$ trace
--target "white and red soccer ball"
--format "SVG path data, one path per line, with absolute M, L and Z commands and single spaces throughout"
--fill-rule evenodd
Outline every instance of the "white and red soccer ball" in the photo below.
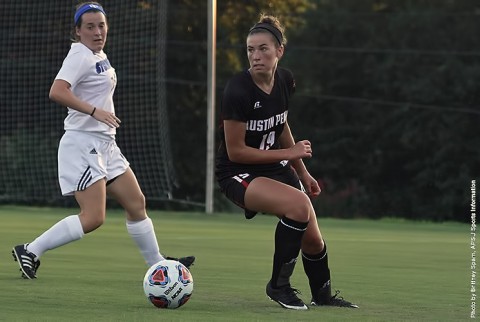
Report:
M 193 290 L 193 279 L 189 269 L 179 262 L 174 260 L 163 260 L 151 266 L 147 271 L 144 278 L 143 285 L 144 291 L 147 298 L 153 305 L 159 308 L 164 308 L 175 309 L 185 304 L 191 297 Z

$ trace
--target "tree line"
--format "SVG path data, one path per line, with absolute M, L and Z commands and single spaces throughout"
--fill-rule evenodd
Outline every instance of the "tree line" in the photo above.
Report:
M 314 158 L 304 161 L 323 188 L 323 194 L 314 203 L 320 215 L 348 218 L 389 216 L 415 219 L 467 221 L 469 217 L 470 182 L 479 176 L 479 133 L 477 129 L 480 118 L 479 99 L 476 80 L 480 74 L 480 50 L 475 35 L 480 27 L 478 16 L 480 5 L 474 1 L 371 1 L 227 1 L 218 3 L 217 56 L 217 111 L 224 84 L 232 74 L 246 67 L 245 37 L 250 27 L 257 21 L 259 11 L 278 15 L 286 25 L 288 41 L 285 54 L 280 64 L 292 70 L 296 78 L 297 89 L 289 117 L 296 139 L 311 139 L 314 149 Z M 185 122 L 173 129 L 174 137 L 184 137 L 187 143 L 204 139 L 198 133 L 205 133 L 205 82 L 206 61 L 195 67 L 185 62 L 197 59 L 206 52 L 206 18 L 191 19 L 190 11 L 206 12 L 206 8 L 189 1 L 175 1 L 168 4 L 180 23 L 170 24 L 169 40 L 178 42 L 169 51 L 169 74 L 191 82 L 185 84 L 169 83 L 169 93 L 182 92 L 182 99 L 169 100 L 170 117 L 174 119 L 180 114 Z M 189 152 L 173 149 L 179 172 L 188 174 L 180 185 L 182 193 L 200 201 L 203 196 L 202 185 L 189 180 L 204 168 L 205 152 L 204 145 L 195 144 Z M 216 204 L 219 209 L 229 209 L 221 195 L 217 194 Z
M 406 1 L 384 0 L 243 0 L 245 1 L 217 1 L 216 94 L 217 122 L 223 88 L 233 74 L 247 67 L 245 36 L 262 12 L 277 15 L 286 26 L 287 46 L 280 64 L 294 72 L 297 88 L 289 112 L 289 121 L 297 140 L 308 139 L 313 143 L 314 157 L 305 161 L 311 173 L 319 182 L 324 192 L 313 202 L 319 216 L 380 218 L 385 216 L 438 221 L 447 220 L 468 221 L 471 196 L 471 181 L 479 178 L 479 140 L 480 100 L 477 82 L 480 77 L 480 46 L 478 40 L 480 4 L 474 0 L 428 0 Z M 106 50 L 120 80 L 114 97 L 125 124 L 118 135 L 119 144 L 134 168 L 144 189 L 150 207 L 198 210 L 205 198 L 207 83 L 207 38 L 208 1 L 172 0 L 166 2 L 166 39 L 160 39 L 155 23 L 158 3 L 153 1 L 120 1 L 104 0 L 103 4 L 109 14 L 110 30 Z M 5 45 L 0 50 L 0 150 L 0 202 L 11 202 L 62 205 L 56 181 L 56 149 L 65 111 L 48 100 L 48 90 L 68 49 L 72 10 L 76 1 L 65 2 L 56 9 L 70 14 L 52 14 L 46 2 L 9 0 L 0 3 L 0 39 Z M 157 177 L 156 140 L 144 141 L 144 137 L 154 137 L 162 126 L 168 126 L 171 156 L 176 182 L 173 199 L 185 202 L 152 202 L 157 196 L 148 187 L 170 178 Z M 166 50 L 165 65 L 166 106 L 169 122 L 153 124 L 152 105 L 154 101 L 158 40 Z M 215 211 L 232 211 L 236 210 L 219 192 L 215 190 Z

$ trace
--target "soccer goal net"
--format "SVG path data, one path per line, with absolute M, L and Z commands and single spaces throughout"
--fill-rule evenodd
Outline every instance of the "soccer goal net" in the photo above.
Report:
M 57 180 L 57 149 L 59 140 L 63 133 L 63 120 L 67 112 L 65 108 L 49 100 L 48 95 L 50 87 L 70 47 L 70 32 L 73 27 L 73 15 L 78 1 L 1 0 L 0 6 L 0 110 L 0 203 L 11 203 L 51 205 L 63 203 Z M 146 2 L 123 0 L 107 0 L 101 2 L 106 11 L 110 28 L 105 50 L 112 65 L 116 70 L 118 82 L 114 97 L 116 113 L 123 123 L 117 132 L 117 141 L 123 153 L 129 160 L 147 198 L 151 200 L 168 200 L 176 181 L 171 155 L 165 87 L 165 47 L 167 12 L 167 1 Z

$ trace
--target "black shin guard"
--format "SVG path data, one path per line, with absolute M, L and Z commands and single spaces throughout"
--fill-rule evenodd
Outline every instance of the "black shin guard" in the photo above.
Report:
M 326 244 L 324 242 L 324 249 L 318 254 L 313 255 L 304 253 L 302 255 L 302 259 L 305 272 L 308 278 L 311 291 L 313 298 L 321 298 L 328 299 L 331 297 L 330 276 L 330 272 L 328 264 L 328 256 Z
M 292 275 L 298 255 L 300 250 L 302 237 L 307 227 L 308 223 L 303 223 L 284 217 L 278 222 L 275 234 L 275 250 L 271 282 L 272 288 L 277 288 L 290 285 L 290 276 Z

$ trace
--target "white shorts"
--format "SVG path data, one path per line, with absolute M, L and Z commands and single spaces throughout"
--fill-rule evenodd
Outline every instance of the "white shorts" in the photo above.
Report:
M 84 190 L 97 181 L 104 178 L 108 181 L 117 177 L 125 172 L 129 168 L 129 163 L 122 154 L 114 138 L 95 133 L 82 132 L 78 131 L 66 131 L 59 143 L 58 156 L 58 174 L 61 191 L 63 196 L 73 195 L 75 191 L 80 191 Z

